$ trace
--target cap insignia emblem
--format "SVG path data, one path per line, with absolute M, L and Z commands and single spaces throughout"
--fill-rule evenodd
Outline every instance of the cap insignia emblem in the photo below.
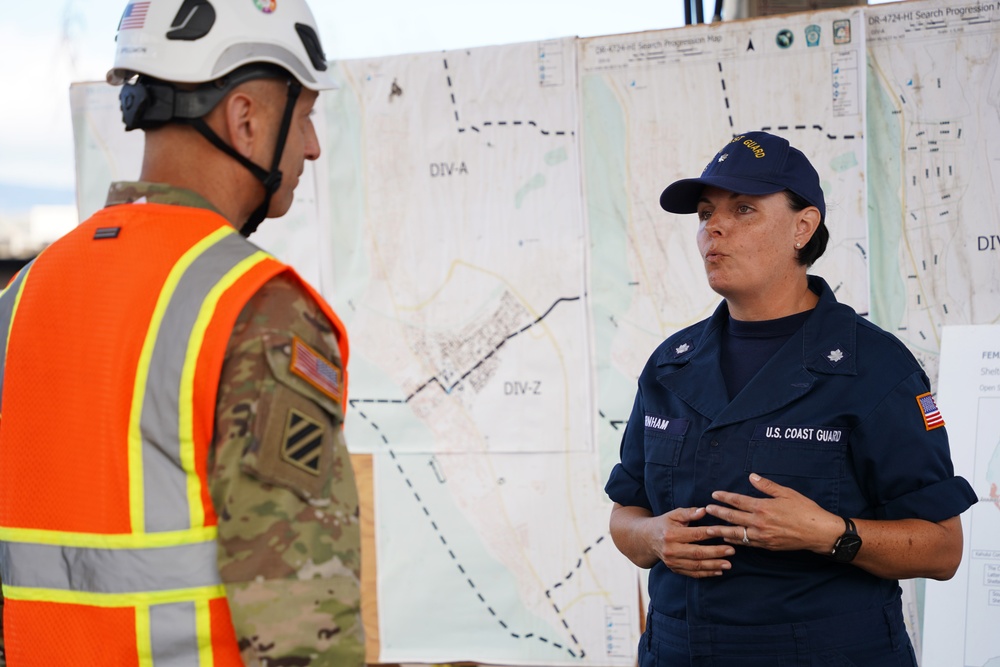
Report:
M 723 154 L 718 158 L 718 162 L 720 163 L 725 161 L 729 156 L 729 155 L 730 154 L 727 153 Z

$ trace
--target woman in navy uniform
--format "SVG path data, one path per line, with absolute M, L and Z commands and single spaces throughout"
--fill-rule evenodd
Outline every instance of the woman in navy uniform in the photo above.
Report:
M 901 342 L 837 302 L 827 282 L 806 272 L 826 248 L 825 202 L 818 175 L 806 157 L 782 138 L 761 131 L 736 136 L 713 158 L 700 177 L 671 183 L 660 197 L 665 211 L 698 214 L 697 241 L 711 288 L 725 299 L 711 317 L 671 336 L 654 351 L 641 374 L 635 402 L 621 446 L 621 461 L 613 470 L 605 489 L 614 503 L 610 524 L 615 545 L 636 565 L 649 569 L 650 610 L 639 649 L 640 665 L 728 667 L 917 665 L 903 621 L 899 578 L 950 579 L 960 563 L 964 543 L 959 515 L 977 501 L 969 482 L 954 475 L 944 423 L 931 395 L 928 378 Z

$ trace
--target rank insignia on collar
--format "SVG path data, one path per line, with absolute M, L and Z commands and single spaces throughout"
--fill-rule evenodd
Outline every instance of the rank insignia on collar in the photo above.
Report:
M 687 353 L 693 349 L 691 341 L 686 341 L 681 344 L 674 349 L 674 358 L 679 357 Z
M 828 351 L 824 356 L 827 361 L 834 367 L 849 357 L 850 353 L 848 352 L 841 346 Z
M 287 415 L 285 428 L 283 433 L 281 445 L 281 458 L 292 465 L 312 475 L 319 475 L 320 466 L 323 450 L 322 446 L 325 428 L 322 424 L 294 408 L 290 408 Z

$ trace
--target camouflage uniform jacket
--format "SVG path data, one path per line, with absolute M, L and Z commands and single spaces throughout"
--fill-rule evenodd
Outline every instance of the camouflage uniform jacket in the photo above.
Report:
M 341 366 L 338 344 L 330 324 L 314 301 L 289 277 L 279 276 L 266 283 L 241 311 L 228 344 L 217 397 L 215 433 L 208 468 L 210 491 L 218 517 L 218 563 L 243 661 L 250 667 L 364 665 L 364 644 L 360 610 L 360 536 L 358 496 L 342 428 L 343 406 L 290 371 L 290 345 L 295 335 L 337 368 Z M 114 183 L 109 191 L 108 206 L 138 201 L 213 209 L 207 201 L 190 191 L 149 183 Z

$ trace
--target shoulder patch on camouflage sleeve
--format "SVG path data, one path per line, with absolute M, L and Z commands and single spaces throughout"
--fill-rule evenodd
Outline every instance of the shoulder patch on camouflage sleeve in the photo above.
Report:
M 342 373 L 341 369 L 332 364 L 319 353 L 297 336 L 294 336 L 292 344 L 292 351 L 290 365 L 290 371 L 306 381 L 338 404 L 342 404 L 343 390 Z
M 335 427 L 324 409 L 306 397 L 283 385 L 278 385 L 273 393 L 260 403 L 259 413 L 254 425 L 255 437 L 260 444 L 258 449 L 248 451 L 241 460 L 241 468 L 264 482 L 281 486 L 288 489 L 306 501 L 328 497 L 334 463 Z
M 323 437 L 326 426 L 294 408 L 289 408 L 287 415 L 285 427 L 281 442 L 281 458 L 287 462 L 310 474 L 319 476 Z

